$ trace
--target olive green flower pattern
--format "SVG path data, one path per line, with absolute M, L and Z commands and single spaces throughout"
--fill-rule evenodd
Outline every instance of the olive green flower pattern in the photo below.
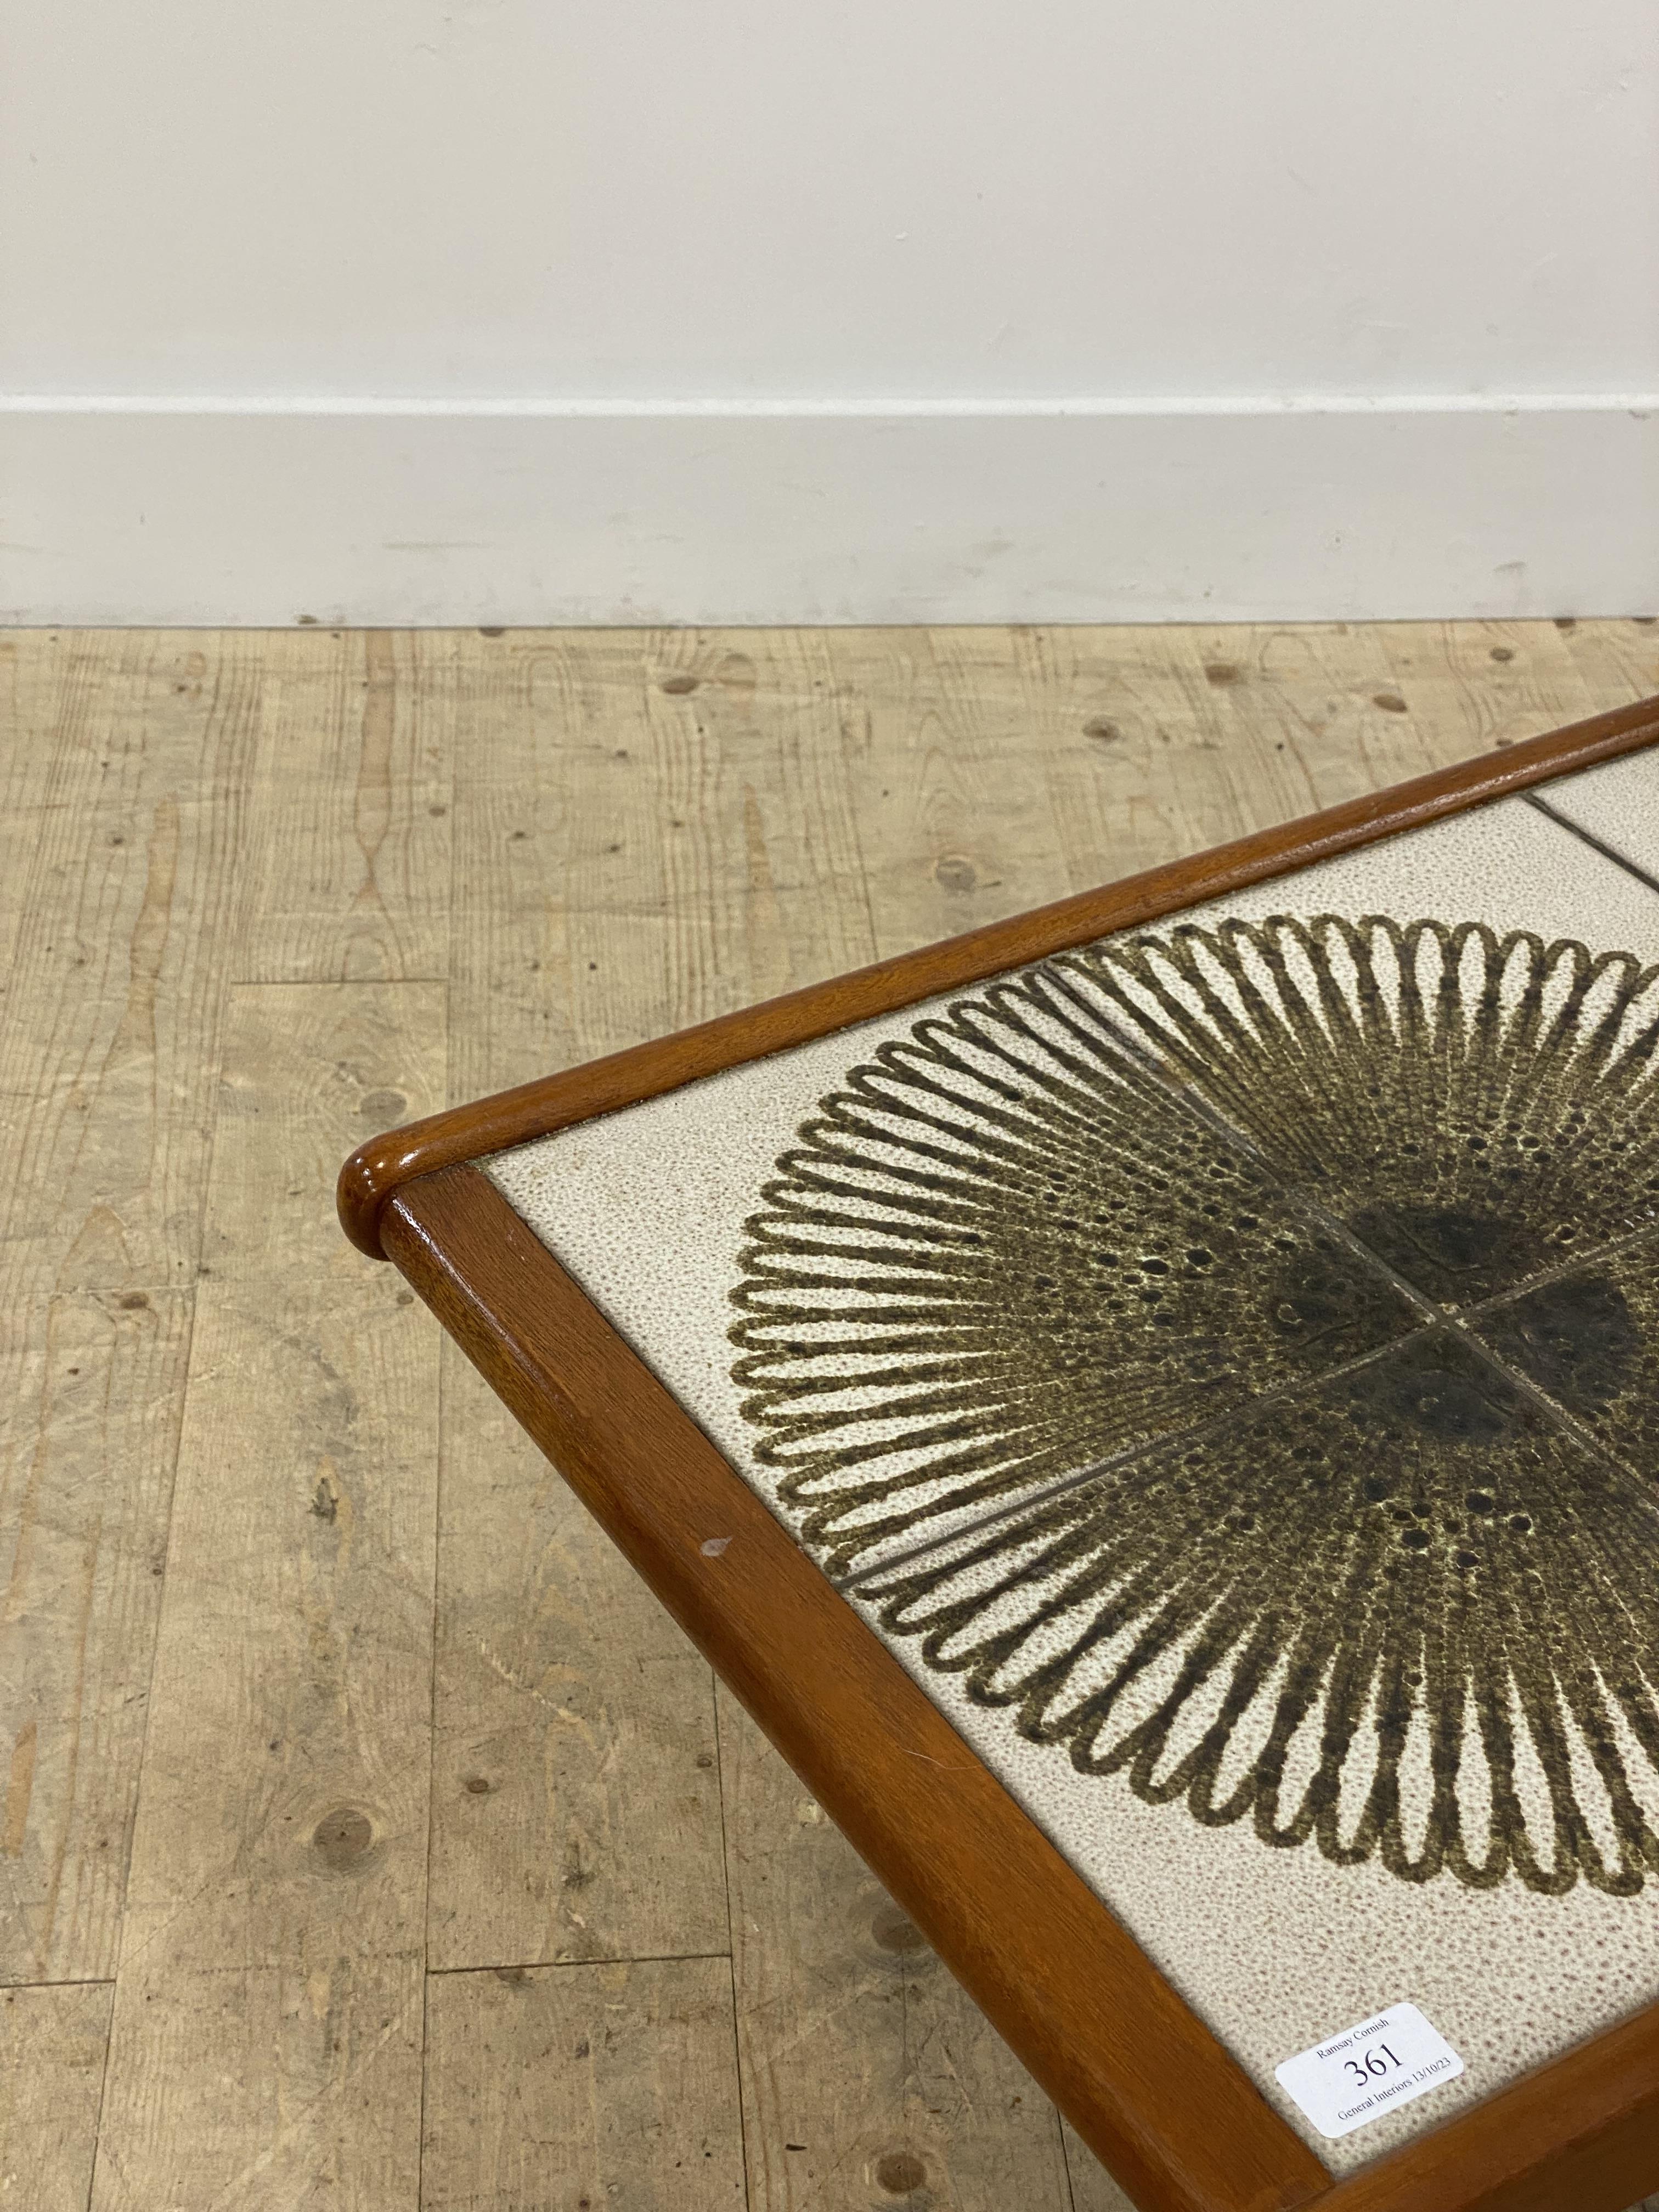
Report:
M 1462 923 L 1280 917 L 1146 932 L 1065 955 L 930 1014 L 854 1067 L 783 1152 L 750 1221 L 734 1297 L 734 1374 L 762 1463 L 807 1543 L 900 1640 L 1026 1738 L 1208 1825 L 1247 1821 L 1267 1846 L 1315 1845 L 1337 1865 L 1374 1860 L 1401 1878 L 1635 1893 L 1659 1866 L 1659 976 L 1630 956 Z

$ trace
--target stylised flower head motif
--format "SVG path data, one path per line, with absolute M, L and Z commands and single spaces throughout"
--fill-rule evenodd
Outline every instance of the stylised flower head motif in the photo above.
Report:
M 1033 1739 L 1211 1824 L 1249 1819 L 1267 1844 L 1316 1843 L 1339 1864 L 1375 1856 L 1400 1876 L 1634 1892 L 1659 1863 L 1659 974 L 1631 957 L 1465 924 L 1277 918 L 1111 939 L 982 990 L 876 1049 L 799 1131 L 749 1224 L 732 1339 L 757 1452 L 817 1555 L 878 1605 L 886 1626 Z

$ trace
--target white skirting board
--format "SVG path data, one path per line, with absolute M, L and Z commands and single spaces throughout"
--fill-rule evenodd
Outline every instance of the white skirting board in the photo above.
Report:
M 1659 610 L 1659 399 L 1597 398 L 1368 404 L 1140 403 L 1030 409 L 757 410 L 21 400 L 0 401 L 0 621 L 22 624 L 379 625 L 1196 621 L 1645 615 Z

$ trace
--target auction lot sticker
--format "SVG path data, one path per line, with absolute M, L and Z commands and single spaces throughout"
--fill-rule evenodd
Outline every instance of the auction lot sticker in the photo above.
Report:
M 1276 2078 L 1299 2108 L 1328 2139 L 1340 2138 L 1463 2074 L 1463 2063 L 1415 2005 L 1401 2002 L 1332 2037 L 1276 2067 Z

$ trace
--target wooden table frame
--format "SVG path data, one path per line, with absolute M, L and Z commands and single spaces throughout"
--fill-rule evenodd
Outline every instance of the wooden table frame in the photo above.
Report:
M 1146 2212 L 1619 2212 L 1659 2184 L 1659 2003 L 1336 2181 L 857 1613 L 471 1161 L 712 1074 L 1659 741 L 1656 698 L 805 989 L 371 1139 L 342 1169 L 338 1206 L 346 1234 L 368 1255 L 392 1260 L 548 1455 L 1103 2161 Z

